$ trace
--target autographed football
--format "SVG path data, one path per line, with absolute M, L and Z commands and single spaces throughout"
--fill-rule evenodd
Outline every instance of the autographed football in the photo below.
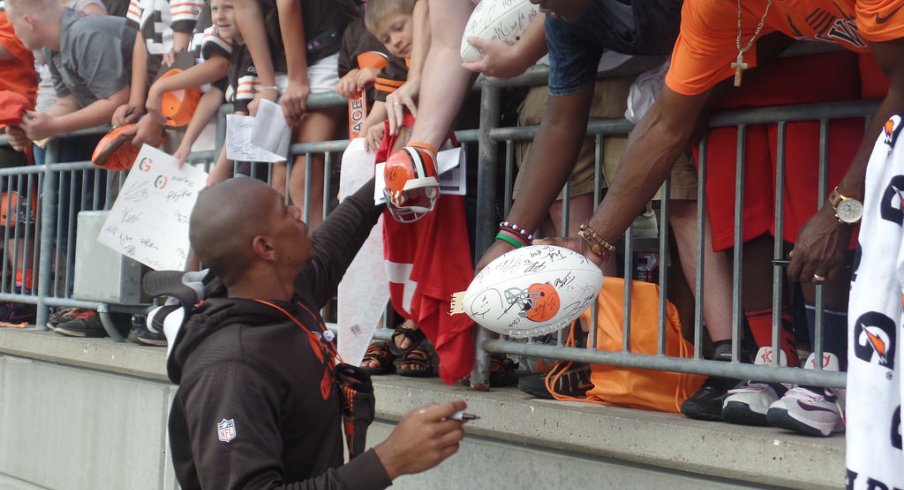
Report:
M 461 43 L 460 52 L 462 60 L 467 62 L 480 60 L 484 55 L 482 51 L 466 41 L 471 36 L 491 40 L 499 40 L 511 45 L 517 41 L 539 11 L 538 5 L 533 5 L 529 0 L 482 0 L 474 9 L 465 28 Z
M 599 268 L 582 255 L 569 249 L 546 245 L 524 247 L 511 251 L 499 257 L 486 266 L 473 280 L 466 291 L 453 296 L 452 313 L 463 312 L 480 325 L 495 332 L 513 337 L 533 337 L 556 331 L 567 326 L 581 315 L 590 306 L 597 296 L 603 283 L 603 275 Z

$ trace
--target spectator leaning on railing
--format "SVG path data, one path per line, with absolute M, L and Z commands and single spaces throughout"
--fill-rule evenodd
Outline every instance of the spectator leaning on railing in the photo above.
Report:
M 129 91 L 129 65 L 136 32 L 126 26 L 124 19 L 104 16 L 81 16 L 71 9 L 62 7 L 57 0 L 6 0 L 6 10 L 18 36 L 30 49 L 44 49 L 50 65 L 58 98 L 57 102 L 45 112 L 27 111 L 20 129 L 7 129 L 13 148 L 21 149 L 31 142 L 108 123 L 116 107 L 127 100 Z
M 45 144 L 48 138 L 98 126 L 108 123 L 116 107 L 128 99 L 130 75 L 128 69 L 135 40 L 135 31 L 127 26 L 125 19 L 105 16 L 84 16 L 73 10 L 62 6 L 58 0 L 7 0 L 6 5 L 7 12 L 17 34 L 26 46 L 32 49 L 42 49 L 49 65 L 58 100 L 45 112 L 27 111 L 19 128 L 6 128 L 13 148 L 21 149 L 32 143 Z M 99 135 L 60 141 L 58 161 L 88 161 Z M 74 335 L 85 336 L 85 330 L 90 326 L 102 335 L 103 330 L 95 311 L 85 310 L 56 326 L 72 327 Z M 69 243 L 58 243 L 57 247 L 66 247 Z
M 58 98 L 53 77 L 50 68 L 50 62 L 45 56 L 43 50 L 36 50 L 34 54 L 36 59 L 35 66 L 38 76 L 38 90 L 35 110 L 39 112 L 45 112 L 56 103 Z M 99 0 L 75 0 L 71 1 L 61 0 L 62 5 L 82 14 L 99 15 L 106 15 L 104 4 Z M 34 146 L 34 163 L 44 165 L 46 153 L 45 147 Z M 65 146 L 72 147 L 79 146 L 78 142 L 67 139 Z M 94 135 L 79 137 L 89 141 L 93 141 Z M 85 146 L 91 146 L 87 142 Z

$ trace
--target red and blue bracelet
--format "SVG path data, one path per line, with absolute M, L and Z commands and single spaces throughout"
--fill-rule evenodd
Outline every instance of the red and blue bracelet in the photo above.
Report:
M 501 230 L 514 232 L 518 236 L 528 245 L 533 241 L 534 236 L 525 229 L 521 227 L 516 224 L 509 221 L 503 221 L 498 224 L 500 229 Z

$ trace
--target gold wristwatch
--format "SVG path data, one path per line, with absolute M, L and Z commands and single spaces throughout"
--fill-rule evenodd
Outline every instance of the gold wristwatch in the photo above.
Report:
M 832 206 L 835 212 L 835 216 L 839 223 L 846 224 L 853 224 L 857 223 L 861 220 L 863 213 L 863 205 L 861 201 L 855 198 L 842 195 L 836 186 L 829 197 L 829 202 Z

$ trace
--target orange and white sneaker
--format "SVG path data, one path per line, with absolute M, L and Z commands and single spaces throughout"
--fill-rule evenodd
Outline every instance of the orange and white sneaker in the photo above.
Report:
M 413 143 L 391 154 L 386 162 L 384 172 L 385 183 L 384 194 L 389 212 L 395 220 L 404 223 L 410 223 L 420 220 L 433 210 L 440 194 L 436 158 L 436 149 L 428 145 Z

